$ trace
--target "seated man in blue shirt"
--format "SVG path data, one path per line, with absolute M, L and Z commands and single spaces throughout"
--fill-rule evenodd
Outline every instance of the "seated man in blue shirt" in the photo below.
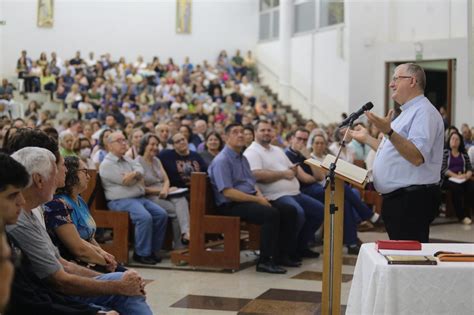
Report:
M 209 174 L 219 212 L 224 215 L 238 216 L 248 222 L 262 225 L 261 233 L 260 258 L 256 268 L 257 272 L 280 273 L 286 273 L 286 270 L 277 264 L 290 267 L 298 267 L 299 263 L 290 259 L 291 250 L 295 248 L 296 242 L 296 209 L 287 205 L 277 208 L 273 207 L 270 203 L 261 193 L 256 186 L 256 180 L 252 174 L 248 161 L 242 154 L 242 150 L 245 144 L 242 124 L 233 123 L 226 127 L 225 131 L 227 139 L 225 147 L 214 159 L 209 168 Z

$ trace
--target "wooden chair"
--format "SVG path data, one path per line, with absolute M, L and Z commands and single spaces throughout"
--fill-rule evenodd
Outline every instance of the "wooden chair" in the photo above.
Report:
M 240 269 L 241 229 L 248 230 L 248 240 L 247 247 L 250 249 L 258 249 L 260 246 L 260 226 L 252 224 L 242 224 L 239 217 L 216 215 L 213 195 L 211 185 L 206 173 L 193 173 L 191 177 L 190 200 L 190 242 L 189 249 L 174 251 L 171 255 L 171 259 L 173 263 L 177 264 L 184 261 L 193 266 L 213 267 L 236 270 Z M 224 236 L 224 241 L 208 241 L 211 234 Z
M 90 178 L 88 189 L 82 194 L 83 199 L 90 205 L 90 211 L 95 221 L 98 228 L 111 229 L 112 231 L 112 241 L 100 244 L 101 247 L 106 251 L 115 256 L 116 260 L 121 263 L 128 263 L 129 226 L 129 215 L 127 212 L 117 211 L 110 211 L 108 210 L 103 187 L 102 186 L 100 178 L 96 170 L 89 170 Z

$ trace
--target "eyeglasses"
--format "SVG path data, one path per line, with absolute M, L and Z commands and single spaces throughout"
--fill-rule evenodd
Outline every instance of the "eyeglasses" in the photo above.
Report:
M 112 141 L 111 142 L 111 143 L 116 142 L 120 144 L 124 144 L 128 142 L 127 141 L 126 139 L 117 139 Z
M 307 142 L 308 140 L 308 138 L 296 137 L 297 142 L 298 141 L 302 141 Z
M 175 141 L 172 143 L 177 144 L 183 142 L 187 139 L 184 138 L 180 138 L 182 139 L 173 140 Z
M 76 171 L 80 172 L 84 172 L 85 175 L 89 175 L 88 169 L 79 169 Z
M 411 80 L 412 76 L 393 76 L 392 78 L 392 82 L 396 82 L 400 79 L 406 79 L 410 78 Z

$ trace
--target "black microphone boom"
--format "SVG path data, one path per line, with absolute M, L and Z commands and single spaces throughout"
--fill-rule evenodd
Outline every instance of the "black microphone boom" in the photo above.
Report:
M 371 103 L 373 102 L 368 102 L 357 111 L 353 113 L 342 122 L 339 126 L 339 128 L 349 125 L 362 115 L 365 111 L 368 111 L 374 107 L 375 106 Z

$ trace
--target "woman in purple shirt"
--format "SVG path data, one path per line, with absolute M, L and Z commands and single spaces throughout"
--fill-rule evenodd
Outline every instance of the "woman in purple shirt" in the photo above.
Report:
M 444 150 L 442 167 L 441 171 L 442 177 L 442 184 L 445 189 L 451 191 L 453 198 L 453 202 L 457 217 L 463 224 L 468 225 L 472 223 L 470 210 L 473 206 L 474 185 L 474 181 L 472 179 L 472 167 L 467 153 L 465 149 L 463 139 L 459 132 L 455 131 L 449 136 L 446 145 L 447 149 Z M 463 199 L 465 203 L 463 207 Z

